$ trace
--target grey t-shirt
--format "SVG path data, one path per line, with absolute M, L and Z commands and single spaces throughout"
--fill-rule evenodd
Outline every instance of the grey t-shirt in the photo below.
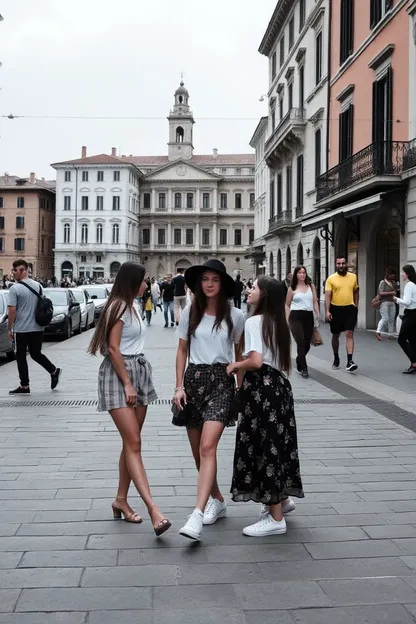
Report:
M 27 288 L 17 281 L 9 290 L 8 306 L 16 306 L 16 314 L 14 328 L 14 333 L 23 333 L 43 331 L 43 328 L 35 320 L 35 313 L 38 302 L 38 297 Z M 32 279 L 28 278 L 21 281 L 26 283 L 32 288 L 40 293 L 40 284 Z

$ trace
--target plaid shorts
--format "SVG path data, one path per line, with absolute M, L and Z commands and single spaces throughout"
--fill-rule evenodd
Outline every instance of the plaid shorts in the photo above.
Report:
M 110 358 L 106 356 L 100 366 L 98 378 L 98 411 L 107 411 L 127 407 L 123 383 L 112 366 Z M 152 378 L 152 367 L 143 354 L 135 356 L 123 356 L 123 358 L 127 373 L 137 394 L 137 399 L 136 406 L 145 406 L 157 399 L 157 395 L 154 388 Z

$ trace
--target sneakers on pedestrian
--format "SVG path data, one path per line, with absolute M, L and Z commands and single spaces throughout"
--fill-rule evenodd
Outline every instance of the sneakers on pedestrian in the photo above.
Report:
M 62 369 L 60 368 L 56 368 L 55 372 L 51 374 L 51 389 L 54 390 L 57 386 L 59 382 L 60 377 L 62 373 Z
M 289 497 L 286 501 L 282 502 L 282 510 L 283 514 L 287 514 L 293 511 L 296 507 L 296 505 L 294 501 Z M 261 510 L 260 519 L 264 517 L 270 513 L 270 506 L 263 504 L 262 503 Z
M 22 394 L 30 394 L 30 387 L 24 388 L 20 386 L 13 390 L 11 390 L 9 391 L 9 395 Z
M 334 358 L 333 364 L 332 367 L 333 370 L 338 370 L 340 367 L 340 362 L 339 358 Z
M 195 509 L 189 517 L 186 523 L 180 530 L 180 535 L 187 537 L 196 541 L 199 541 L 201 538 L 203 527 L 203 521 L 204 515 L 199 509 Z
M 348 364 L 347 362 L 346 371 L 349 372 L 353 372 L 357 370 L 358 369 L 358 365 L 357 365 L 351 360 Z
M 303 378 L 309 378 L 309 374 L 307 369 L 304 369 L 301 374 Z
M 203 525 L 212 525 L 220 518 L 226 517 L 227 513 L 227 509 L 225 500 L 221 502 L 214 498 L 210 497 L 204 511 L 203 520 Z
M 248 526 L 243 529 L 243 534 L 247 536 L 256 537 L 261 537 L 287 533 L 286 532 L 287 528 L 286 526 L 286 522 L 284 518 L 280 521 L 274 520 L 270 513 L 262 518 L 256 523 L 252 525 Z

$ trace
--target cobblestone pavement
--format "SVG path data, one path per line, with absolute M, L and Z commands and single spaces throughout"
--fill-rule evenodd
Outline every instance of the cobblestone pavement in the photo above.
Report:
M 188 543 L 177 531 L 195 503 L 196 475 L 184 432 L 171 427 L 169 406 L 174 380 L 175 330 L 162 328 L 161 314 L 157 314 L 148 333 L 148 356 L 152 363 L 160 403 L 150 407 L 144 430 L 143 453 L 154 495 L 175 526 L 158 541 L 146 516 L 141 526 L 113 521 L 110 506 L 116 490 L 119 438 L 108 415 L 96 411 L 96 373 L 100 361 L 85 354 L 91 332 L 56 345 L 47 345 L 48 356 L 65 370 L 58 391 L 50 392 L 44 371 L 32 363 L 32 396 L 9 398 L 6 391 L 16 385 L 16 368 L 13 362 L 0 369 L 0 624 L 177 624 L 215 623 L 222 624 L 377 624 L 409 624 L 416 621 L 416 452 L 414 383 L 402 389 L 375 380 L 365 373 L 377 353 L 377 344 L 367 363 L 361 353 L 360 375 L 348 376 L 343 370 L 333 375 L 323 349 L 311 354 L 311 379 L 293 378 L 305 495 L 289 518 L 287 535 L 258 539 L 244 537 L 241 531 L 259 512 L 254 504 L 229 504 L 229 517 L 205 529 L 202 544 Z M 224 434 L 219 451 L 219 481 L 227 497 L 230 483 L 235 429 Z M 398 348 L 396 343 L 380 345 L 393 363 Z M 144 514 L 142 506 L 132 490 L 131 503 Z

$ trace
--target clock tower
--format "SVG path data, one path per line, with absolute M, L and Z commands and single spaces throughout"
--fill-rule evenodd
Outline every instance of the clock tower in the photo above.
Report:
M 195 123 L 192 112 L 189 106 L 189 92 L 185 87 L 182 79 L 180 85 L 174 95 L 174 105 L 168 117 L 169 125 L 168 157 L 171 162 L 179 159 L 188 160 L 192 158 L 193 154 L 193 124 Z

